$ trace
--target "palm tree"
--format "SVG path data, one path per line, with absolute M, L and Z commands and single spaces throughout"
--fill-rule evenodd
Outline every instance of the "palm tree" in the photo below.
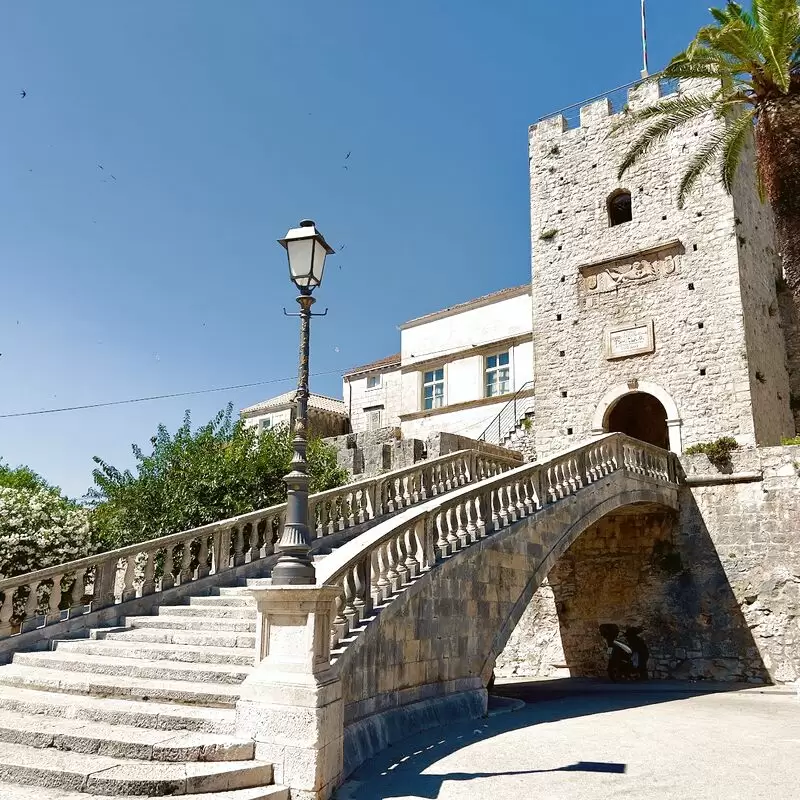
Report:
M 717 162 L 724 186 L 730 192 L 740 157 L 753 131 L 755 135 L 759 192 L 770 200 L 774 213 L 786 278 L 796 303 L 800 305 L 800 2 L 796 0 L 753 0 L 750 13 L 731 0 L 724 9 L 709 9 L 716 22 L 701 29 L 685 51 L 675 56 L 658 78 L 676 79 L 709 79 L 698 92 L 684 93 L 629 114 L 613 131 L 648 122 L 628 150 L 619 168 L 620 177 L 659 141 L 684 124 L 710 112 L 723 122 L 699 147 L 681 181 L 678 202 L 681 207 L 700 175 L 710 166 Z

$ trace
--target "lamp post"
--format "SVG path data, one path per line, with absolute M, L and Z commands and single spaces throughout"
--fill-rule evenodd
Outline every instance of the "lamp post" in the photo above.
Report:
M 311 308 L 315 301 L 312 291 L 321 284 L 326 256 L 334 252 L 311 220 L 303 220 L 298 227 L 290 230 L 279 242 L 287 251 L 290 276 L 300 293 L 296 300 L 300 306 L 299 316 L 301 325 L 300 332 L 299 370 L 293 445 L 292 470 L 284 479 L 288 488 L 286 521 L 278 546 L 280 556 L 272 572 L 272 585 L 315 585 L 315 571 L 310 556 L 311 539 L 308 526 L 308 489 L 309 479 L 306 460 L 307 446 L 310 320 L 312 316 Z

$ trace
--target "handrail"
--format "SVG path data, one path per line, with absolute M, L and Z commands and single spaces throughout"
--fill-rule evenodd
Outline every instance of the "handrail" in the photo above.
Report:
M 44 616 L 44 626 L 60 621 L 65 610 L 71 617 L 82 615 L 89 604 L 92 611 L 181 585 L 273 555 L 280 531 L 285 521 L 286 502 L 136 544 L 1 580 L 0 639 L 13 633 L 27 618 Z M 463 450 L 310 496 L 309 501 L 309 526 L 315 539 L 339 532 L 492 475 L 520 462 L 512 453 L 491 455 L 475 450 Z
M 531 379 L 523 385 L 503 407 L 478 438 L 481 441 L 500 445 L 506 435 L 515 428 L 520 418 L 518 411 L 526 413 L 533 408 L 533 397 L 529 394 L 522 394 L 532 390 L 535 382 Z M 509 417 L 514 421 L 510 428 L 504 429 L 508 423 Z M 495 441 L 495 432 L 497 436 Z
M 677 486 L 681 480 L 675 454 L 618 433 L 612 433 L 556 455 L 541 463 L 526 464 L 407 510 L 377 525 L 340 548 L 319 564 L 317 571 L 317 585 L 336 585 L 340 587 L 331 633 L 331 647 L 335 659 L 373 617 L 373 610 L 399 593 L 422 573 L 431 569 L 444 559 L 514 522 L 579 491 L 613 473 L 623 469 L 642 478 Z

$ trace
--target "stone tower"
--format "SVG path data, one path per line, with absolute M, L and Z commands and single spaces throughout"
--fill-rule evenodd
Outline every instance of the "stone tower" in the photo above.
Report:
M 620 182 L 615 175 L 622 156 L 638 130 L 607 137 L 617 117 L 608 97 L 580 108 L 579 124 L 571 129 L 563 113 L 539 122 L 530 129 L 533 320 L 535 372 L 536 448 L 541 457 L 600 432 L 619 430 L 679 452 L 694 443 L 732 435 L 743 445 L 771 445 L 794 433 L 784 343 L 776 297 L 781 275 L 770 208 L 760 203 L 754 188 L 752 146 L 744 153 L 733 196 L 727 195 L 716 173 L 704 175 L 682 210 L 677 203 L 679 181 L 698 146 L 720 123 L 711 117 L 698 120 L 653 148 Z M 653 103 L 668 88 L 647 82 L 628 91 L 630 109 Z M 691 82 L 676 90 L 692 91 Z

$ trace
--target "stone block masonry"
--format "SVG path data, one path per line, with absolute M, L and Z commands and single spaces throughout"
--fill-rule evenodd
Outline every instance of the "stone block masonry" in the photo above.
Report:
M 754 189 L 752 147 L 744 152 L 736 191 L 729 197 L 714 172 L 703 177 L 682 210 L 677 204 L 678 182 L 698 146 L 720 123 L 711 117 L 700 118 L 652 149 L 622 180 L 615 175 L 636 130 L 609 137 L 613 125 L 621 119 L 604 99 L 582 109 L 580 126 L 568 131 L 563 116 L 538 122 L 530 131 L 532 265 L 536 420 L 536 450 L 539 457 L 565 449 L 609 422 L 601 400 L 617 387 L 627 394 L 645 382 L 656 386 L 672 401 L 673 449 L 725 435 L 735 436 L 742 445 L 775 445 L 794 432 L 784 342 L 776 292 L 780 271 L 770 210 L 759 203 Z M 631 220 L 612 224 L 608 202 L 622 191 L 630 193 Z M 658 86 L 646 84 L 631 91 L 630 107 L 648 104 L 658 99 Z
M 735 680 L 757 682 L 794 682 L 800 673 L 800 447 L 775 447 L 736 452 L 727 473 L 718 471 L 703 455 L 682 458 L 688 484 L 681 490 L 679 514 L 615 514 L 596 523 L 575 542 L 551 571 L 548 582 L 533 598 L 497 662 L 497 674 L 547 677 L 564 674 L 595 676 L 605 674 L 605 647 L 596 630 L 600 622 L 643 625 L 651 654 L 651 676 L 657 678 Z

